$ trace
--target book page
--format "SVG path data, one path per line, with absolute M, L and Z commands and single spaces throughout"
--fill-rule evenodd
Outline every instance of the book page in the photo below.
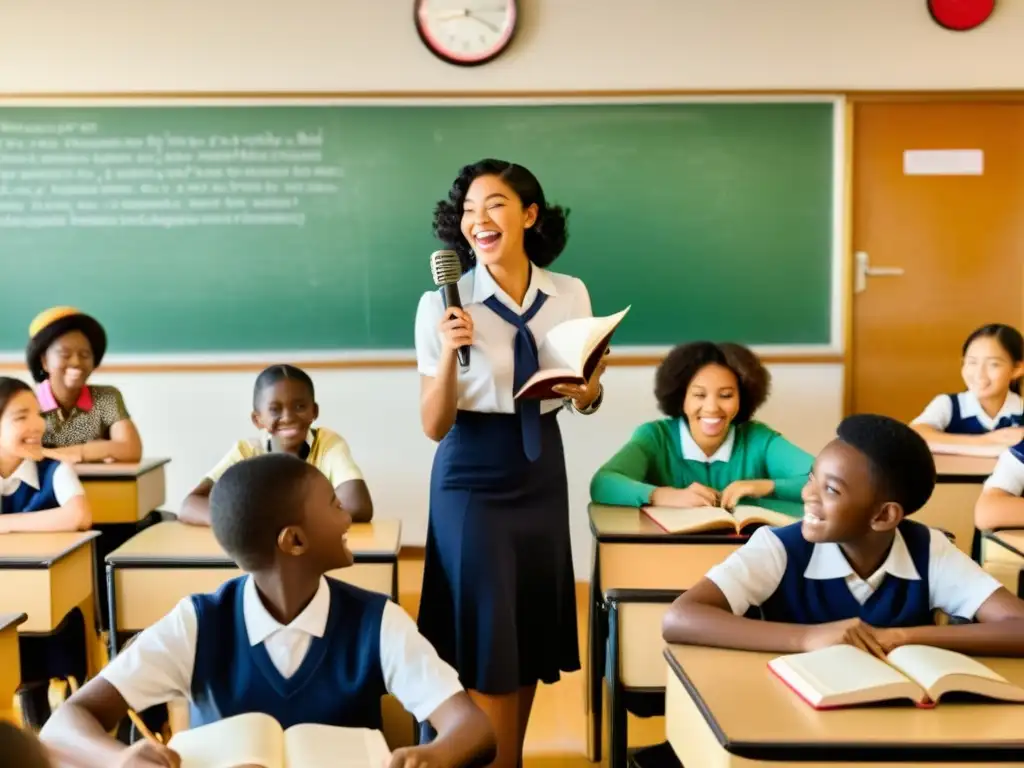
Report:
M 736 519 L 740 529 L 751 523 L 764 523 L 773 527 L 780 527 L 799 522 L 798 518 L 791 517 L 780 512 L 756 506 L 739 504 L 732 513 Z
M 1004 678 L 973 658 L 953 651 L 922 645 L 906 645 L 893 650 L 887 657 L 890 663 L 930 692 L 934 691 L 933 700 L 944 690 L 959 690 L 990 695 L 993 682 L 999 687 L 1012 685 Z M 954 687 L 942 686 L 943 679 L 956 676 L 960 685 Z M 975 687 L 970 680 L 965 678 L 973 678 L 982 684 Z
M 735 519 L 729 512 L 718 507 L 680 508 L 646 506 L 642 509 L 647 515 L 666 531 L 674 533 L 686 533 L 710 530 L 727 530 L 734 533 L 736 529 Z
M 278 723 L 273 717 L 260 713 L 251 713 L 232 717 L 204 726 L 176 733 L 167 745 L 182 757 L 181 768 L 238 768 L 242 767 L 275 768 L 284 768 L 284 736 Z
M 286 768 L 386 768 L 390 758 L 390 751 L 380 731 L 363 728 L 345 728 L 313 724 L 295 725 L 285 733 Z
M 908 695 L 917 700 L 924 699 L 924 691 L 894 668 L 864 651 L 849 645 L 835 645 L 815 651 L 778 657 L 769 662 L 769 666 L 802 697 L 814 706 L 829 707 L 876 701 Z
M 564 367 L 571 369 L 577 376 L 583 376 L 586 363 L 591 351 L 607 336 L 611 334 L 629 310 L 628 307 L 617 314 L 605 317 L 577 318 L 559 324 L 549 331 L 544 341 L 544 351 L 562 361 Z

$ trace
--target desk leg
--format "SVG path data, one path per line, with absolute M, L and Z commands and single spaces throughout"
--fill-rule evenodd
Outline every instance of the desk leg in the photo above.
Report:
M 592 762 L 600 762 L 602 749 L 603 682 L 604 644 L 605 633 L 603 608 L 599 575 L 599 544 L 595 540 L 590 587 L 588 618 L 587 671 L 585 683 L 587 712 L 587 757 Z
M 108 643 L 108 651 L 109 659 L 113 659 L 116 655 L 118 650 L 118 638 L 115 580 L 115 569 L 113 564 L 107 562 L 106 571 L 106 586 L 108 599 L 107 604 L 109 622 Z
M 103 666 L 102 651 L 99 646 L 100 642 L 100 636 L 97 630 L 95 595 L 91 595 L 78 606 L 83 616 L 86 646 L 87 678 L 95 677 Z M 86 681 L 79 681 L 81 685 Z
M 398 572 L 399 564 L 398 557 L 396 554 L 395 559 L 392 563 L 392 572 L 391 595 L 393 602 L 399 605 L 399 570 Z

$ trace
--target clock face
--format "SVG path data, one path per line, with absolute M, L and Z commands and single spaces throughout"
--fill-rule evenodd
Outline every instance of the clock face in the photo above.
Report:
M 453 64 L 465 66 L 479 65 L 495 58 L 510 44 L 517 25 L 517 0 L 417 0 L 415 6 L 415 19 L 417 30 L 425 45 L 439 58 Z

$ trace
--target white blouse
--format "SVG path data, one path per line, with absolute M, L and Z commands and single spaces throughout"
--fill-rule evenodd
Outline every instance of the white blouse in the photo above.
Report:
M 545 348 L 544 338 L 553 327 L 566 320 L 592 316 L 590 297 L 585 285 L 580 279 L 532 267 L 530 283 L 521 307 L 501 289 L 485 267 L 479 266 L 464 274 L 458 284 L 461 302 L 474 322 L 474 341 L 470 354 L 470 364 L 467 370 L 458 369 L 458 409 L 478 412 L 515 413 L 513 385 L 515 327 L 482 303 L 492 295 L 518 315 L 526 314 L 540 291 L 548 295 L 545 304 L 527 324 L 538 343 L 540 367 L 561 367 L 558 358 Z M 442 346 L 438 326 L 444 314 L 444 303 L 439 289 L 423 294 L 418 305 L 415 323 L 415 337 L 418 369 L 421 375 L 435 377 Z M 562 408 L 563 400 L 559 398 L 541 402 L 542 414 Z

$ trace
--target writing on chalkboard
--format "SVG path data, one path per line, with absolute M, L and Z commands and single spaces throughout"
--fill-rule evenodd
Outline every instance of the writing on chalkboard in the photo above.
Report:
M 52 124 L 8 121 L 0 122 L 0 229 L 34 229 L 130 227 L 171 229 L 185 227 L 305 226 L 315 202 L 337 196 L 344 173 L 341 167 L 324 160 L 324 131 L 318 127 L 282 132 L 261 130 L 246 134 L 161 132 L 142 135 L 105 135 L 102 124 L 94 122 Z

